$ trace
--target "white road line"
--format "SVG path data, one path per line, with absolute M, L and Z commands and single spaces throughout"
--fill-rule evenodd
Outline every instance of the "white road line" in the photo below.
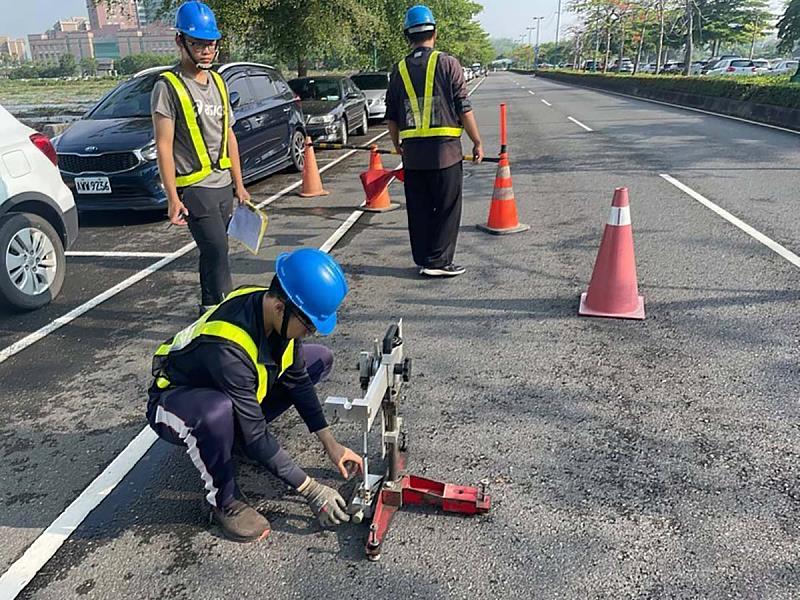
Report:
M 28 335 L 0 351 L 0 364 L 8 359 L 94 308 L 100 304 L 156 272 L 192 251 L 196 246 L 195 242 L 190 242 L 179 249 L 98 295 L 34 332 Z M 302 180 L 289 186 L 262 202 L 257 206 L 266 206 L 302 184 Z M 320 173 L 327 170 L 353 154 L 356 150 L 352 150 L 320 169 Z M 388 130 L 368 141 L 365 145 L 368 145 L 388 134 Z
M 90 513 L 95 508 L 103 501 L 138 462 L 156 441 L 157 437 L 147 425 L 134 439 L 105 469 L 26 550 L 22 557 L 15 562 L 0 578 L 0 600 L 14 600 Z M 355 210 L 348 218 L 319 248 L 328 253 L 358 220 L 365 211 Z M 161 264 L 160 268 L 176 258 L 170 258 L 178 252 L 186 253 L 194 247 L 194 243 L 190 243 L 147 269 L 151 269 Z M 467 95 L 472 95 L 486 78 L 483 79 Z M 386 135 L 388 131 L 372 139 L 368 144 Z M 273 200 L 269 199 L 260 205 L 265 205 Z M 343 159 L 356 151 L 352 151 L 339 160 Z M 294 189 L 298 184 L 288 187 Z
M 570 116 L 566 118 L 585 130 L 589 132 L 592 132 L 593 130 L 584 124 Z
M 667 174 L 659 174 L 662 178 L 714 212 L 758 241 L 788 261 L 795 266 L 800 268 L 800 257 L 765 235 L 706 198 L 702 195 L 679 181 L 673 177 Z
M 532 95 L 535 95 L 535 92 L 534 92 L 530 90 L 529 89 L 529 93 Z
M 66 251 L 66 257 L 88 257 L 111 258 L 163 258 L 169 256 L 169 253 L 147 252 L 127 252 L 105 251 Z
M 548 101 L 544 99 L 540 99 L 542 103 L 543 103 L 548 106 L 552 106 L 552 104 L 548 102 Z

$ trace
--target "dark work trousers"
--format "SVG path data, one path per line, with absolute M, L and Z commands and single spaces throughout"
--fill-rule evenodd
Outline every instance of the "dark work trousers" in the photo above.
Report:
M 192 462 L 199 472 L 207 493 L 206 498 L 212 506 L 224 506 L 233 499 L 236 488 L 233 452 L 235 439 L 234 411 L 231 399 L 225 393 L 213 388 L 195 388 L 184 386 L 160 392 L 151 392 L 151 400 L 148 404 L 147 417 L 151 427 L 160 438 L 172 444 L 184 446 Z M 333 353 L 323 345 L 303 344 L 303 352 L 309 375 L 315 385 L 327 377 L 333 366 Z M 293 405 L 290 389 L 278 381 L 263 402 L 262 408 L 266 421 L 271 422 Z
M 410 241 L 414 262 L 421 267 L 440 268 L 451 264 L 455 253 L 461 218 L 463 175 L 462 162 L 458 163 L 450 167 L 438 170 L 405 170 L 405 179 L 404 184 Z
M 181 189 L 181 199 L 188 211 L 188 226 L 199 250 L 199 270 L 201 289 L 201 305 L 210 306 L 220 303 L 232 289 L 232 282 L 229 265 L 227 228 L 232 216 L 234 198 L 232 188 L 228 186 L 220 188 L 207 188 L 192 186 Z

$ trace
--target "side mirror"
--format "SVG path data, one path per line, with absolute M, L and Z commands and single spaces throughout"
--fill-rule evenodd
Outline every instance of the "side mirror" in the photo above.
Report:
M 233 91 L 230 95 L 230 103 L 233 108 L 237 107 L 240 102 L 241 98 L 240 93 L 237 91 Z

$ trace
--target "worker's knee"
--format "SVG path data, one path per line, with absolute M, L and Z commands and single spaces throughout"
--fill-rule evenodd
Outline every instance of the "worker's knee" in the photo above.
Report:
M 325 380 L 329 375 L 333 368 L 334 358 L 332 351 L 325 346 L 313 344 L 304 344 L 303 349 L 307 370 L 312 381 L 315 384 Z

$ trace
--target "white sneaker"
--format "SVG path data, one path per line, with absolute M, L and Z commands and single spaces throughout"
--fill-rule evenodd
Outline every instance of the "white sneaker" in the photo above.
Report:
M 447 266 L 435 268 L 427 267 L 421 269 L 420 273 L 424 275 L 435 277 L 453 277 L 465 273 L 465 268 L 452 264 L 447 265 Z

